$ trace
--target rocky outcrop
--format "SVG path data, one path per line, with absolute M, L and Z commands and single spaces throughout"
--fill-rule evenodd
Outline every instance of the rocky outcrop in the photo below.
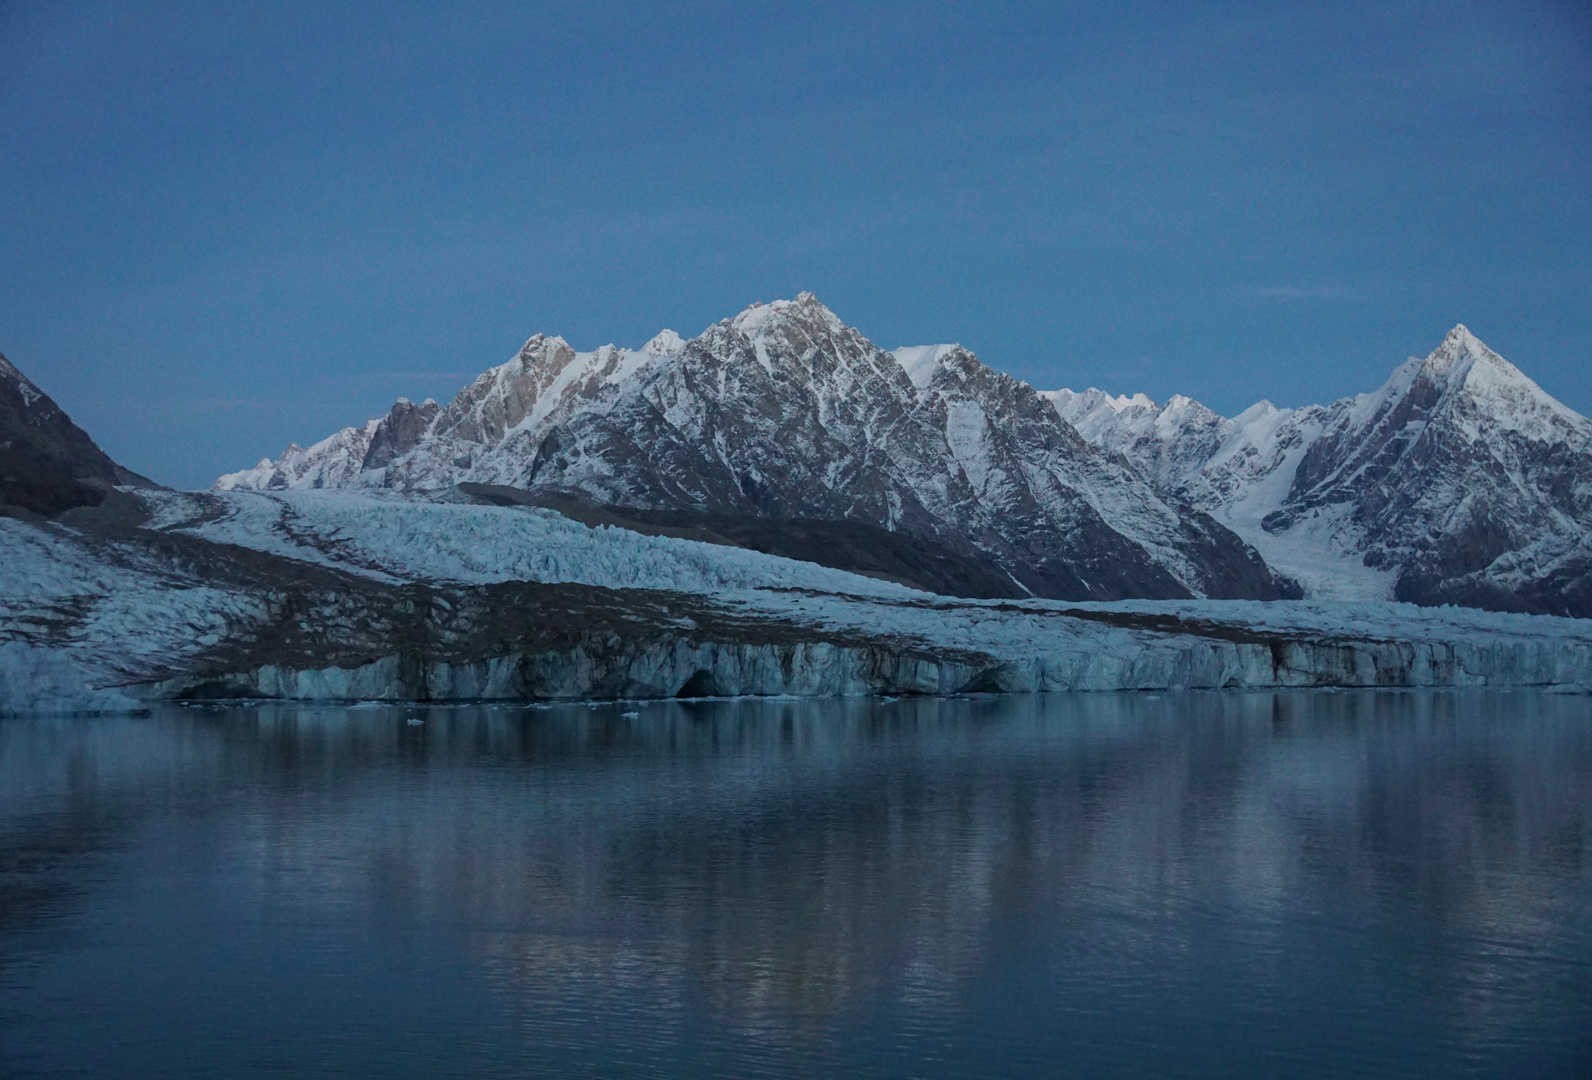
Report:
M 385 417 L 378 422 L 371 434 L 370 441 L 361 462 L 361 470 L 381 470 L 418 445 L 440 412 L 440 406 L 430 398 L 418 406 L 404 398 L 400 398 Z
M 51 516 L 75 507 L 98 505 L 114 485 L 152 486 L 150 481 L 116 464 L 45 394 L 7 360 L 0 355 L 0 506 L 16 507 L 29 512 Z

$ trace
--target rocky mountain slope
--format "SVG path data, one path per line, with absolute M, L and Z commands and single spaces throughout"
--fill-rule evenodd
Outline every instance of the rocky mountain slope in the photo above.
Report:
M 150 482 L 116 464 L 45 394 L 6 359 L 0 355 L 0 507 L 16 507 L 32 513 L 52 515 L 77 506 L 98 505 L 114 485 L 152 486 Z
M 1592 422 L 1564 406 L 1459 325 L 1428 357 L 1408 359 L 1378 391 L 1326 405 L 1284 410 L 1263 401 L 1234 418 L 1224 418 L 1189 398 L 1175 397 L 1160 407 L 1143 396 L 1115 399 L 1096 390 L 1045 394 L 1060 414 L 1096 447 L 1125 456 L 1166 495 L 1201 508 L 1256 546 L 1271 565 L 1303 582 L 1313 595 L 1387 597 L 1427 604 L 1451 603 L 1497 609 L 1592 616 Z
M 865 523 L 995 563 L 1024 593 L 1070 599 L 1197 596 L 1272 599 L 1288 591 L 1253 550 L 1209 516 L 1166 498 L 1117 457 L 1092 448 L 1030 387 L 985 366 L 959 345 L 884 352 L 806 292 L 794 300 L 754 306 L 687 341 L 667 330 L 637 351 L 609 347 L 579 353 L 560 338 L 532 337 L 513 360 L 486 372 L 447 405 L 400 400 L 384 418 L 217 480 L 217 489 L 277 490 L 324 487 L 368 487 L 423 493 L 470 482 L 560 493 L 615 507 L 774 519 Z

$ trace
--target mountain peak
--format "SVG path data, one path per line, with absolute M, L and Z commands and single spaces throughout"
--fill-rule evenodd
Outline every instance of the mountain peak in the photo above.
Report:
M 677 333 L 671 329 L 664 328 L 643 346 L 641 352 L 650 357 L 672 356 L 682 351 L 686 344 L 685 340 Z
M 768 303 L 755 302 L 728 321 L 730 326 L 753 339 L 764 336 L 778 326 L 788 322 L 799 322 L 812 327 L 821 327 L 831 330 L 844 329 L 844 323 L 811 292 L 802 291 L 792 300 L 777 299 Z
M 573 355 L 575 351 L 562 336 L 538 333 L 531 336 L 519 351 L 515 359 L 526 365 L 543 362 L 550 358 L 556 363 L 560 364 L 567 361 L 564 354 Z M 509 371 L 512 362 L 489 370 L 494 371 Z
M 1533 381 L 1516 367 L 1491 349 L 1462 324 L 1457 324 L 1444 338 L 1438 347 L 1419 364 L 1417 377 L 1436 385 L 1445 394 L 1463 391 L 1472 395 L 1496 395 L 1501 393 L 1510 399 L 1548 397 Z
M 1452 362 L 1469 358 L 1498 358 L 1496 354 L 1478 338 L 1463 324 L 1457 324 L 1445 336 L 1439 346 L 1429 357 L 1429 361 L 1444 362 Z

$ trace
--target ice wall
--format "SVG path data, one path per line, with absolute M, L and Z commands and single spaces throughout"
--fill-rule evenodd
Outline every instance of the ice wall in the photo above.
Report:
M 470 662 L 429 662 L 415 655 L 395 654 L 358 667 L 293 668 L 270 664 L 239 671 L 168 680 L 138 688 L 147 697 L 259 697 L 313 700 L 421 700 L 436 701 L 652 698 L 676 696 L 763 695 L 826 697 L 890 694 L 950 695 L 958 693 L 1345 687 L 1555 687 L 1585 689 L 1592 666 L 1592 647 L 1576 642 L 1481 641 L 1470 645 L 1410 642 L 1278 640 L 1269 644 L 1170 636 L 1123 655 L 1074 648 L 1037 656 L 1011 658 L 952 656 L 875 646 L 836 645 L 822 641 L 760 645 L 666 641 L 630 650 L 587 648 L 492 657 Z

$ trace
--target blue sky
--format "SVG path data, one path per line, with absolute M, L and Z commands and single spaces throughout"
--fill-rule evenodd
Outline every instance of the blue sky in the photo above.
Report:
M 185 487 L 382 412 L 396 396 L 445 398 L 535 332 L 560 333 L 578 347 L 640 344 L 665 325 L 689 335 L 751 303 L 810 289 L 883 346 L 953 340 L 1035 385 L 1189 394 L 1230 415 L 1260 397 L 1291 406 L 1373 389 L 1404 356 L 1428 351 L 1461 320 L 1568 404 L 1592 413 L 1592 11 L 1582 0 L 1474 3 L 940 4 L 470 4 L 0 3 L 0 347 L 126 465 Z

